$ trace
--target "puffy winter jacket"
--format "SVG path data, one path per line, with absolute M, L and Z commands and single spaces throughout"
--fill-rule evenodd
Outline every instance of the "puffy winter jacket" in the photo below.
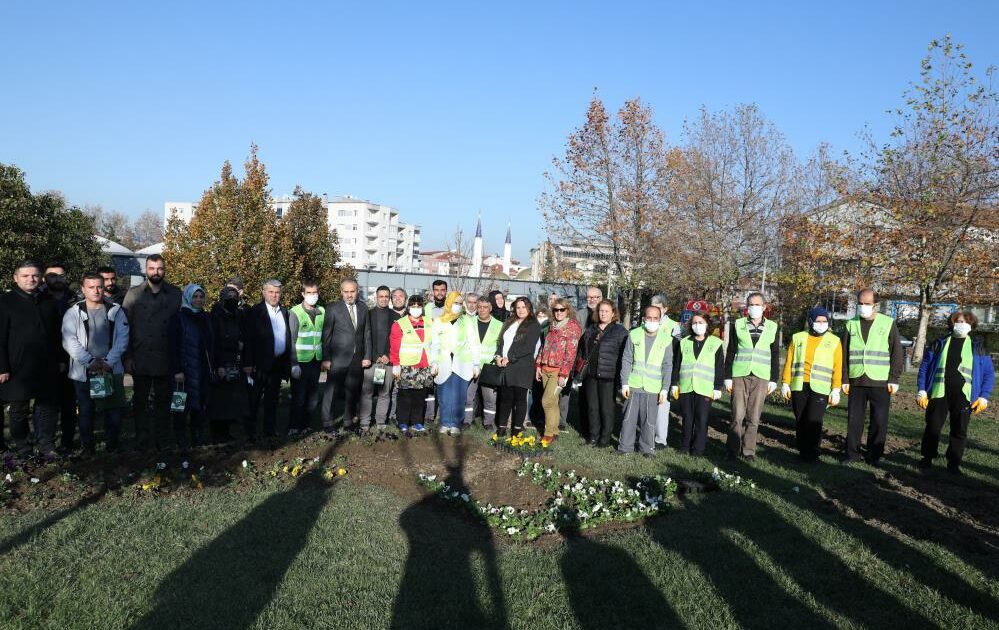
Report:
M 582 356 L 587 360 L 587 376 L 603 379 L 613 379 L 617 377 L 620 371 L 622 354 L 628 335 L 627 329 L 619 323 L 614 322 L 608 325 L 602 332 L 598 325 L 590 326 L 586 331 L 583 338 Z M 597 360 L 594 366 L 594 356 Z

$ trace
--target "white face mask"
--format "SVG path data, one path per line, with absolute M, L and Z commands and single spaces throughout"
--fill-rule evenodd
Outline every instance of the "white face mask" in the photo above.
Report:
M 422 316 L 423 312 L 423 308 L 414 306 L 409 308 L 409 313 L 412 318 L 416 319 Z
M 463 305 L 459 303 L 457 303 L 452 305 L 451 310 L 453 314 L 459 314 L 461 313 L 463 309 Z
M 318 294 L 311 294 L 304 296 L 304 302 L 309 306 L 313 306 L 318 303 L 319 298 Z
M 764 310 L 764 306 L 760 305 L 750 305 L 748 308 L 748 314 L 751 319 L 760 319 L 763 315 Z
M 644 324 L 646 331 L 653 333 L 657 332 L 660 327 L 660 321 L 645 321 Z
M 695 336 L 702 336 L 706 334 L 707 329 L 707 325 L 703 323 L 692 324 L 692 330 Z
M 971 330 L 971 324 L 964 322 L 959 322 L 954 324 L 953 328 L 953 332 L 956 337 L 963 338 L 969 334 Z
M 824 334 L 828 331 L 829 327 L 828 322 L 814 322 L 812 325 L 812 329 L 818 334 Z
M 859 305 L 859 313 L 862 318 L 867 319 L 871 317 L 874 312 L 874 305 L 864 304 Z

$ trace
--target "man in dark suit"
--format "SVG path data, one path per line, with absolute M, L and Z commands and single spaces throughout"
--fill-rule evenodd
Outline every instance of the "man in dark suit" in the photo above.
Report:
M 290 377 L 290 355 L 294 348 L 290 335 L 289 313 L 280 303 L 282 288 L 281 282 L 272 278 L 263 284 L 263 301 L 250 308 L 245 319 L 245 335 L 246 343 L 243 356 L 244 371 L 252 381 L 250 415 L 244 424 L 248 439 L 254 440 L 257 414 L 262 398 L 263 402 L 263 434 L 265 438 L 276 438 L 276 412 L 281 382 Z
M 328 431 L 332 431 L 334 421 L 332 408 L 335 400 L 341 395 L 345 396 L 344 428 L 351 428 L 359 418 L 358 405 L 363 374 L 363 370 L 371 365 L 371 339 L 367 332 L 369 313 L 366 305 L 358 303 L 358 283 L 352 279 L 346 279 L 341 282 L 341 300 L 327 304 L 322 337 L 323 370 L 327 372 L 327 384 L 324 392 L 321 412 L 324 428 Z

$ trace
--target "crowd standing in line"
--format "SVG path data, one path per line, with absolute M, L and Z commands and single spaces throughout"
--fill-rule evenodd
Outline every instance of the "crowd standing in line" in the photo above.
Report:
M 808 311 L 805 330 L 793 333 L 781 371 L 779 330 L 761 293 L 747 295 L 747 315 L 734 321 L 726 344 L 714 333 L 708 313 L 694 312 L 683 326 L 669 317 L 664 296 L 653 296 L 633 331 L 622 326 L 617 308 L 597 287 L 587 287 L 585 308 L 553 293 L 537 310 L 527 296 L 508 301 L 498 289 L 485 296 L 449 291 L 446 280 L 433 281 L 427 301 L 400 288 L 377 287 L 373 308 L 361 301 L 356 280 L 341 281 L 339 299 L 323 305 L 316 281 L 303 280 L 301 296 L 290 309 L 282 305 L 283 285 L 277 278 L 264 281 L 257 304 L 247 307 L 242 279 L 229 279 L 210 312 L 204 309 L 209 296 L 198 283 L 178 288 L 167 281 L 166 261 L 157 254 L 146 259 L 145 282 L 122 293 L 114 269 L 105 266 L 81 277 L 82 300 L 70 290 L 65 266 L 24 261 L 13 270 L 14 288 L 0 296 L 0 398 L 9 417 L 12 451 L 30 455 L 29 421 L 38 455 L 53 460 L 73 450 L 78 430 L 83 455 L 96 453 L 95 420 L 102 416 L 106 451 L 120 449 L 125 373 L 132 375 L 133 444 L 140 449 L 188 448 L 232 440 L 231 425 L 241 423 L 247 440 L 272 445 L 281 438 L 309 433 L 316 408 L 325 431 L 385 432 L 392 424 L 403 432 L 422 433 L 434 422 L 442 434 L 457 435 L 478 418 L 499 437 L 536 425 L 546 446 L 557 440 L 575 402 L 582 432 L 593 447 L 608 448 L 620 419 L 617 453 L 652 456 L 667 443 L 671 398 L 682 421 L 678 451 L 703 456 L 712 404 L 726 392 L 732 397 L 725 457 L 753 459 L 765 400 L 778 389 L 792 407 L 798 452 L 806 463 L 818 460 L 825 412 L 847 394 L 848 429 L 844 459 L 878 465 L 884 453 L 891 399 L 897 394 L 905 360 L 896 320 L 878 311 L 879 296 L 870 288 L 857 293 L 858 312 L 839 337 L 830 331 L 831 314 L 819 306 Z M 949 333 L 931 344 L 919 369 L 917 403 L 927 413 L 919 466 L 932 467 L 944 422 L 951 420 L 947 468 L 959 475 L 971 415 L 986 410 L 995 382 L 994 368 L 981 339 L 970 336 L 979 323 L 972 312 L 955 311 L 948 320 Z M 286 428 L 279 436 L 278 401 L 285 381 L 290 381 L 291 399 Z M 860 446 L 868 417 L 867 442 Z M 342 403 L 341 423 L 334 409 Z

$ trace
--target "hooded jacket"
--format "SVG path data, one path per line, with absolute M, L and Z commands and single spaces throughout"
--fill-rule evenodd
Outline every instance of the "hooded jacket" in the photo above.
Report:
M 87 382 L 87 367 L 96 359 L 102 359 L 110 365 L 114 374 L 124 374 L 122 358 L 128 347 L 130 332 L 126 313 L 121 306 L 105 298 L 103 315 L 107 318 L 111 340 L 109 352 L 103 357 L 93 357 L 87 349 L 91 328 L 91 314 L 85 301 L 78 302 L 67 310 L 62 320 L 62 347 L 70 357 L 68 376 L 72 381 Z

